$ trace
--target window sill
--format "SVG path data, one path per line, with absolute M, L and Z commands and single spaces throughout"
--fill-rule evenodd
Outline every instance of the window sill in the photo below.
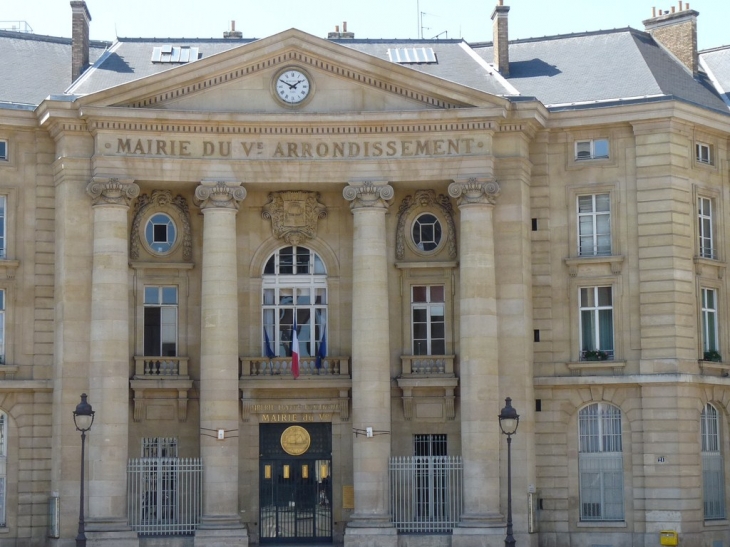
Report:
M 15 376 L 18 371 L 18 367 L 4 364 L 0 364 L 0 380 L 14 380 Z
M 580 266 L 592 266 L 594 265 L 609 264 L 612 274 L 616 275 L 621 273 L 622 265 L 625 258 L 621 255 L 601 255 L 599 256 L 593 255 L 586 256 L 572 257 L 564 259 L 565 264 L 568 266 L 570 277 L 576 277 Z
M 717 259 L 701 257 L 702 256 L 695 256 L 693 260 L 694 260 L 696 275 L 710 275 L 714 272 L 718 279 L 723 279 L 726 267 L 726 263 Z
M 626 365 L 626 360 L 603 360 L 601 361 L 580 361 L 568 362 L 567 366 L 573 375 L 580 376 L 585 372 L 589 373 L 596 370 L 605 370 L 612 369 L 615 376 L 616 375 L 622 375 Z
M 0 534 L 6 534 L 10 533 L 10 528 L 6 526 L 0 526 Z
M 627 526 L 626 521 L 579 521 L 575 524 L 577 528 L 626 528 Z
M 698 361 L 701 371 L 703 372 L 706 370 L 716 370 L 721 372 L 723 376 L 730 376 L 730 364 L 722 362 L 712 361 L 708 361 L 701 359 Z
M 705 520 L 704 522 L 704 526 L 707 527 L 725 527 L 729 525 L 730 525 L 730 522 L 726 519 L 718 519 L 714 520 Z

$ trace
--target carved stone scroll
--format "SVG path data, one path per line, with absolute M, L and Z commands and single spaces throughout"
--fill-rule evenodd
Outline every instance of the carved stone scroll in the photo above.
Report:
M 202 181 L 195 191 L 196 204 L 202 209 L 211 208 L 226 208 L 238 210 L 240 201 L 244 200 L 247 194 L 246 190 L 237 182 L 213 181 Z
M 87 185 L 86 190 L 87 194 L 92 198 L 92 202 L 94 206 L 101 205 L 121 205 L 129 207 L 131 200 L 138 195 L 140 190 L 139 186 L 130 179 L 122 179 L 110 177 L 94 177 L 92 181 Z
M 389 185 L 383 182 L 364 181 L 366 182 L 352 182 L 343 189 L 343 196 L 346 200 L 351 202 L 351 210 L 368 207 L 374 207 L 387 208 L 389 206 L 388 201 L 392 199 L 394 195 L 394 189 Z
M 476 177 L 461 181 L 455 182 L 449 185 L 448 190 L 450 197 L 458 199 L 458 206 L 469 204 L 484 204 L 495 205 L 500 192 L 499 184 L 495 181 L 485 181 Z

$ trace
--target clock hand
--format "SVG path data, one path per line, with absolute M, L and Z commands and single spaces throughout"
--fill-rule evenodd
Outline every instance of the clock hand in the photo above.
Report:
M 304 81 L 303 79 L 298 81 L 292 86 L 294 90 L 295 89 L 296 89 L 299 84 L 305 81 L 305 79 Z
M 297 84 L 293 85 L 281 79 L 279 81 L 289 86 L 290 89 L 295 89 Z

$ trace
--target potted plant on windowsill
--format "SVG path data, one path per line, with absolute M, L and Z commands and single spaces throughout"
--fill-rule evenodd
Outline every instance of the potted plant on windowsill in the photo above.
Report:
M 605 361 L 609 359 L 609 355 L 608 352 L 600 350 L 587 350 L 583 352 L 583 361 Z
M 705 351 L 703 356 L 703 360 L 705 361 L 716 362 L 722 362 L 722 357 L 719 353 L 719 352 L 715 350 L 710 350 L 712 351 Z

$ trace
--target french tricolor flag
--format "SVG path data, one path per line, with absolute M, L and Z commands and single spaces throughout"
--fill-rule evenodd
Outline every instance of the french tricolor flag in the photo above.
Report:
M 292 333 L 292 346 L 291 344 L 292 352 L 292 374 L 296 380 L 299 375 L 299 345 L 297 331 L 296 317 L 295 315 L 293 328 Z

